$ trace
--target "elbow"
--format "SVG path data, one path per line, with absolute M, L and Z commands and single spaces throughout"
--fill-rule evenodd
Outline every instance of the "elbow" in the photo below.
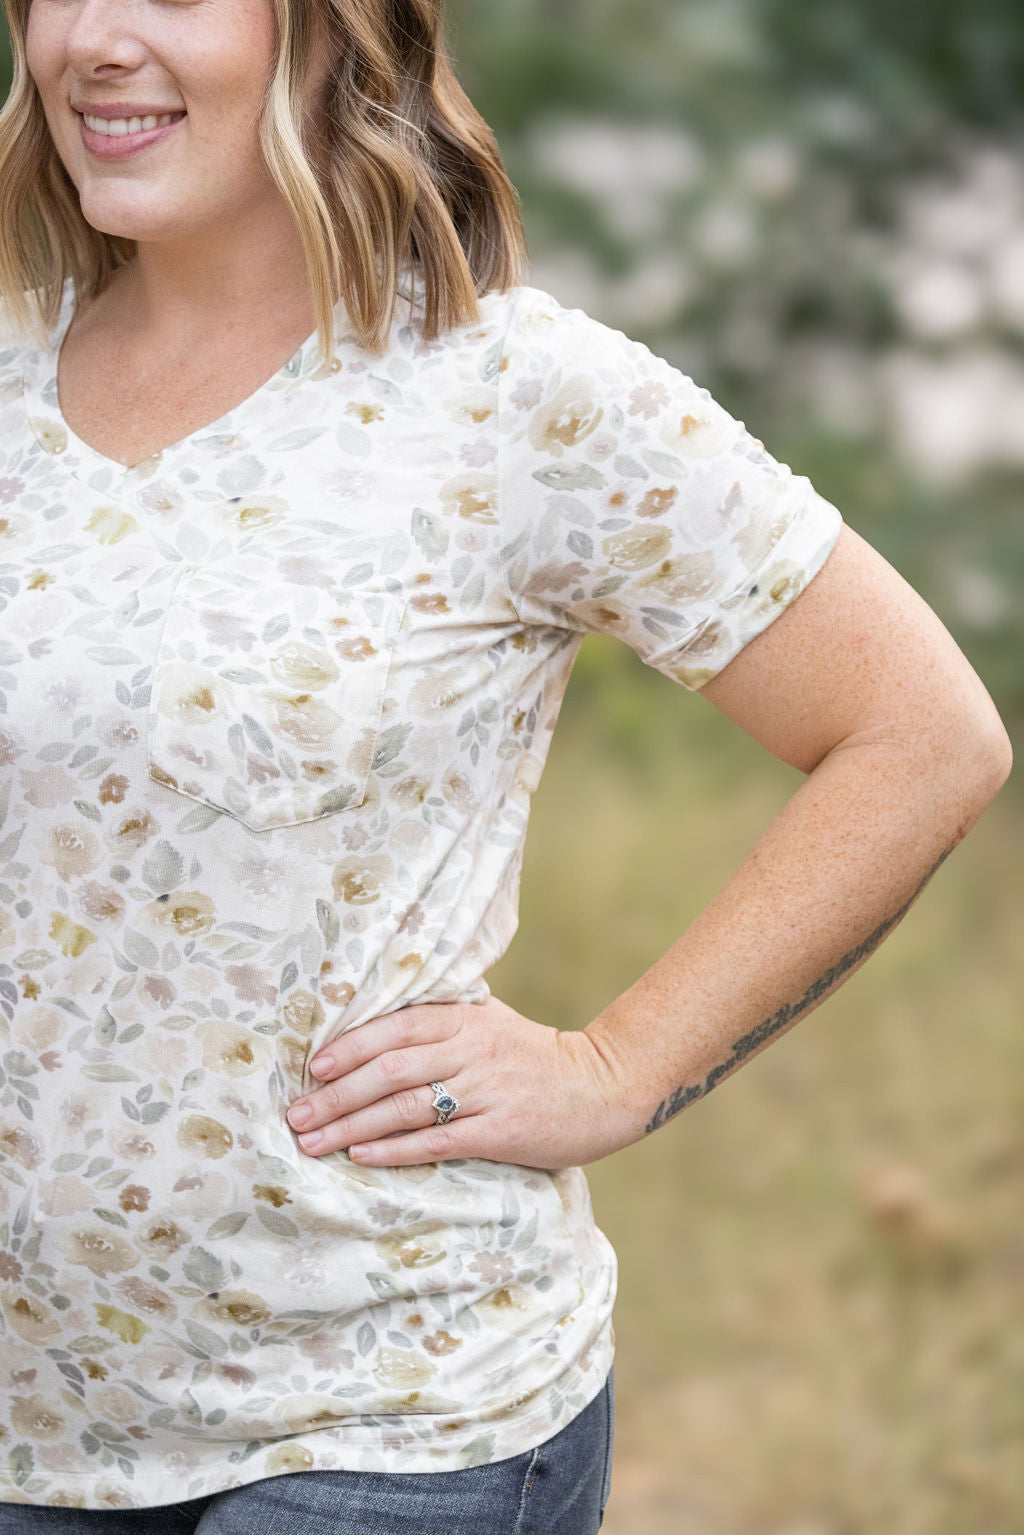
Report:
M 962 791 L 969 791 L 979 813 L 1000 790 L 1008 779 L 1013 765 L 1013 752 L 1011 739 L 994 709 L 986 719 L 973 719 L 965 737 L 961 736 L 960 769 L 958 775 Z
M 989 742 L 985 759 L 988 776 L 988 798 L 993 797 L 1006 782 L 1011 772 L 1013 764 L 1013 749 L 1009 735 L 1000 721 L 998 730 L 993 733 L 993 739 Z
M 934 714 L 926 730 L 912 732 L 904 742 L 909 749 L 912 775 L 923 795 L 932 799 L 937 809 L 941 803 L 958 824 L 972 824 L 1004 785 L 1012 769 L 1013 755 L 1010 738 L 995 708 L 990 704 L 987 708 L 947 706 L 941 714 Z

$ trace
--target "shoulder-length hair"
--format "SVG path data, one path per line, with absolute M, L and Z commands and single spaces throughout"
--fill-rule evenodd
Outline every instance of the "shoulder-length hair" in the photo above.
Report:
M 277 24 L 277 53 L 260 114 L 259 133 L 267 168 L 294 215 L 304 251 L 324 368 L 335 347 L 334 306 L 340 296 L 359 344 L 377 354 L 385 351 L 403 269 L 423 275 L 423 339 L 480 319 L 477 297 L 521 284 L 527 252 L 519 197 L 504 168 L 495 136 L 461 88 L 446 49 L 443 0 L 272 0 Z M 26 59 L 25 36 L 31 0 L 2 0 L 9 19 L 14 61 L 13 87 L 0 115 L 0 299 L 14 325 L 40 339 L 57 321 L 65 282 L 71 276 L 77 298 L 93 298 L 135 253 L 136 241 L 95 230 L 82 215 L 78 194 L 55 149 Z M 322 112 L 304 112 L 304 85 L 316 46 L 325 42 L 333 62 Z

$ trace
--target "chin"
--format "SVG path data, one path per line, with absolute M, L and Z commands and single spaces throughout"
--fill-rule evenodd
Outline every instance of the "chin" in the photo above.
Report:
M 136 209 L 112 208 L 84 197 L 79 199 L 82 215 L 92 228 L 103 234 L 138 241 L 150 241 L 170 237 L 176 226 L 168 219 L 166 209 L 157 214 L 152 214 Z

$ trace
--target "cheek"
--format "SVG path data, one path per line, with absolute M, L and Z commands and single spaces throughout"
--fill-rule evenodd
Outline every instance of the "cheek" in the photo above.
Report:
M 251 147 L 253 155 L 258 155 L 259 122 L 265 91 L 274 65 L 273 38 L 258 35 L 244 39 L 243 45 L 196 57 L 191 68 L 178 58 L 176 72 L 192 117 L 194 130 L 210 142 L 211 149 L 230 145 L 233 153 L 245 146 Z
M 35 85 L 53 141 L 64 160 L 62 142 L 67 142 L 68 124 L 61 108 L 61 96 L 65 58 L 62 33 L 36 20 L 38 11 L 34 6 L 30 14 L 25 41 L 26 61 L 29 74 Z
M 45 91 L 49 80 L 59 72 L 59 60 L 60 50 L 55 32 L 38 19 L 41 13 L 35 5 L 30 11 L 25 38 L 26 59 L 29 73 L 41 94 Z

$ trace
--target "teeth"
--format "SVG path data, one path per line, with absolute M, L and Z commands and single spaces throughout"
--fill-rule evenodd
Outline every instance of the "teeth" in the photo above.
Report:
M 103 136 L 124 136 L 150 130 L 170 124 L 184 114 L 180 113 L 169 113 L 158 116 L 150 115 L 139 117 L 109 119 L 83 114 L 85 124 L 93 131 Z

